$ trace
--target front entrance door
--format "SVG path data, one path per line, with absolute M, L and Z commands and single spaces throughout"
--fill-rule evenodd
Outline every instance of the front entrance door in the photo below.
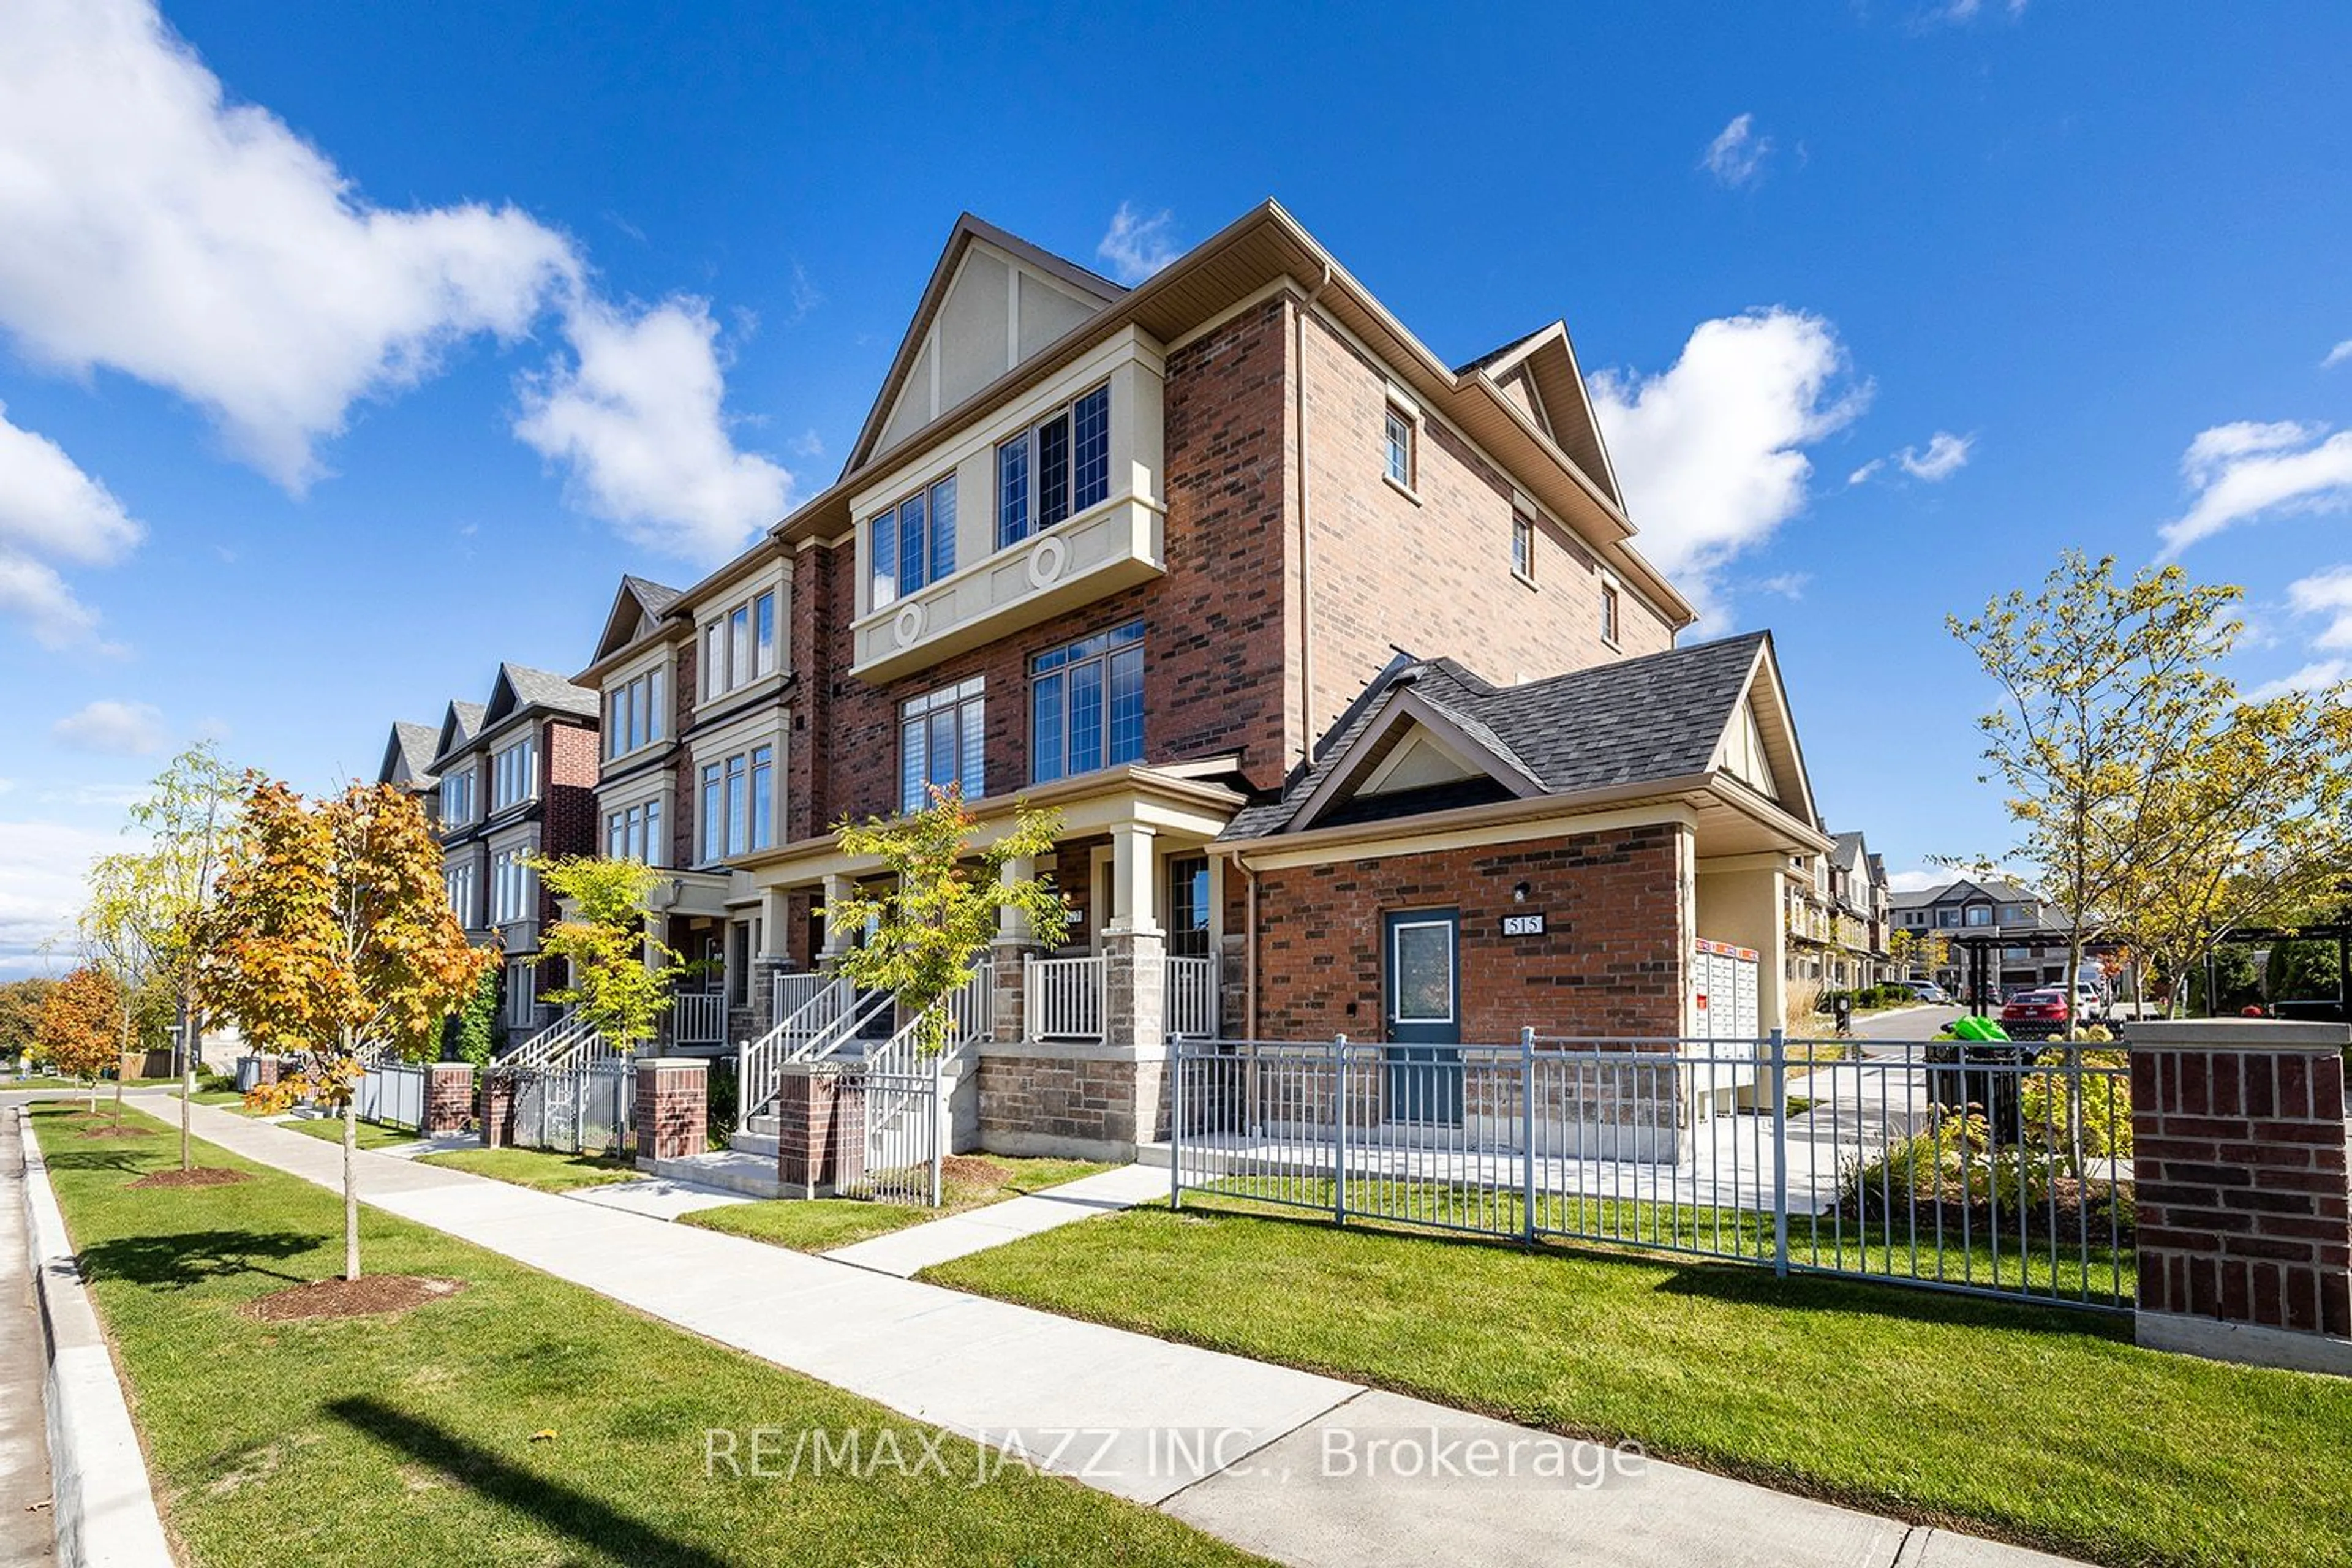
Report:
M 1390 913 L 1384 917 L 1384 1010 L 1388 1047 L 1385 1054 L 1391 1121 L 1459 1125 L 1464 1115 L 1459 985 L 1459 926 L 1457 910 L 1444 910 Z

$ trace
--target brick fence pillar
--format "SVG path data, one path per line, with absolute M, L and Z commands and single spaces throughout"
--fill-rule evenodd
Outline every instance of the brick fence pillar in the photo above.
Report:
M 698 1155 L 708 1148 L 708 1062 L 698 1058 L 655 1057 L 636 1061 L 635 1117 L 637 1162 L 640 1166 Z
M 516 1080 L 510 1072 L 493 1070 L 482 1074 L 479 1088 L 479 1119 L 481 1134 L 487 1147 L 499 1148 L 510 1144 L 514 1139 Z
M 2344 1053 L 2352 1034 L 2345 1026 L 2221 1019 L 2137 1024 L 2127 1027 L 2132 1078 L 2138 1294 L 2136 1336 L 2141 1345 L 2263 1364 L 2352 1374 L 2352 1138 L 2347 1138 Z
M 861 1184 L 865 1172 L 865 1085 L 862 1074 L 844 1071 L 839 1063 L 821 1062 L 786 1064 L 781 1073 L 774 1113 L 777 1121 L 778 1179 L 785 1195 L 810 1198 L 831 1195 Z
M 425 1136 L 462 1131 L 473 1118 L 475 1070 L 471 1063 L 444 1062 L 428 1065 L 424 1115 L 420 1131 Z

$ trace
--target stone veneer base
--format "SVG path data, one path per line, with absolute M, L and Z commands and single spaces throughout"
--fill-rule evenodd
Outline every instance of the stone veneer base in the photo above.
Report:
M 2258 1366 L 2352 1377 L 2352 1340 L 2175 1313 L 2143 1311 L 2135 1314 L 2135 1342 L 2141 1347 Z

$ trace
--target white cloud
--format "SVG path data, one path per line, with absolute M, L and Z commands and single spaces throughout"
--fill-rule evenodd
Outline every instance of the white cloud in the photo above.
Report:
M 57 649 L 93 642 L 99 619 L 76 595 L 47 559 L 100 566 L 113 562 L 137 543 L 144 531 L 104 485 L 86 474 L 55 442 L 0 417 L 0 616 L 19 621 L 37 641 Z
M 146 756 L 160 752 L 167 742 L 161 712 L 150 704 L 100 699 L 53 724 L 52 734 L 61 743 L 76 750 L 121 756 Z
M 1138 212 L 1131 203 L 1122 201 L 1097 246 L 1097 256 L 1110 267 L 1113 277 L 1121 283 L 1137 284 L 1163 269 L 1180 254 L 1172 239 L 1172 214 L 1166 210 L 1149 216 Z
M 2234 524 L 2270 513 L 2337 510 L 2352 503 L 2352 431 L 2326 437 L 2326 426 L 2318 423 L 2241 421 L 2207 429 L 2197 436 L 2184 453 L 2181 471 L 2197 494 L 2186 514 L 2160 528 L 2160 559 L 2171 559 L 2190 545 Z
M 1975 437 L 1971 436 L 1957 436 L 1939 430 L 1932 435 L 1926 447 L 1906 447 L 1895 455 L 1895 460 L 1906 474 L 1926 482 L 1939 482 L 1964 467 L 1969 458 Z
M 631 542 L 697 561 L 714 562 L 738 551 L 754 531 L 782 518 L 791 490 L 791 474 L 764 457 L 734 448 L 724 407 L 724 377 L 715 323 L 704 301 L 681 295 L 643 310 L 625 310 L 588 300 L 566 312 L 563 330 L 575 356 L 523 383 L 515 435 L 545 457 L 570 466 L 568 494 L 576 507 L 607 520 Z
M 1654 377 L 1606 370 L 1591 378 L 1594 405 L 1645 553 L 1706 608 L 1718 569 L 1739 552 L 1764 541 L 1805 506 L 1812 465 L 1805 450 L 1852 422 L 1867 404 L 1870 387 L 1845 384 L 1846 357 L 1829 321 L 1814 315 L 1778 307 L 1702 322 L 1692 333 L 1674 366 Z
M 1942 4 L 1931 7 L 1922 19 L 1926 23 L 1964 24 L 1972 21 L 1985 10 L 1984 0 L 1943 0 Z M 2005 0 L 2001 7 L 2013 19 L 2022 16 L 2027 8 L 2028 0 Z
M 61 576 L 48 565 L 0 550 L 0 616 L 21 622 L 29 635 L 42 646 L 58 650 L 89 643 L 97 638 L 99 616 L 79 599 Z
M 1709 143 L 1699 164 L 1727 187 L 1738 187 L 1753 182 L 1761 174 L 1763 163 L 1774 147 L 1770 138 L 1755 134 L 1753 113 L 1744 112 L 1733 118 Z
M 448 345 L 480 331 L 513 339 L 581 269 L 570 240 L 514 208 L 473 203 L 394 211 L 368 205 L 331 161 L 264 108 L 227 102 L 221 83 L 146 0 L 25 0 L 11 8 L 8 47 L 0 53 L 0 320 L 29 359 L 79 374 L 107 366 L 181 395 L 210 414 L 236 454 L 296 491 L 319 474 L 315 443 L 340 431 L 355 399 L 404 389 L 433 373 Z
M 1793 601 L 1801 600 L 1806 588 L 1811 581 L 1811 573 L 1793 572 L 1777 574 L 1759 580 L 1754 585 L 1758 591 L 1782 596 Z
M 2297 616 L 2328 615 L 2330 622 L 2313 640 L 2314 648 L 2331 650 L 2352 649 L 2352 565 L 2339 565 L 2291 583 L 2287 591 L 2290 606 Z
M 1884 468 L 1886 459 L 1881 458 L 1872 459 L 1853 470 L 1849 476 L 1847 482 L 1850 487 L 1861 485 L 1874 477 Z
M 2332 658 L 2310 662 L 2273 680 L 2261 684 L 2243 694 L 2249 701 L 2263 701 L 2291 693 L 2321 690 L 2352 677 L 2352 659 Z
M 2331 369 L 2352 359 L 2352 338 L 2336 343 L 2325 357 L 2321 363 L 2321 369 Z
M 1932 868 L 1923 868 L 1891 873 L 1887 879 L 1890 890 L 1895 892 L 1915 892 L 1942 886 L 1957 879 L 1952 872 Z
M 97 857 L 126 847 L 120 835 L 48 822 L 0 822 L 0 977 L 14 977 L 47 967 L 41 950 L 50 942 L 68 950 L 74 921 L 82 903 L 87 868 Z M 71 960 L 63 958 L 55 966 L 64 968 Z

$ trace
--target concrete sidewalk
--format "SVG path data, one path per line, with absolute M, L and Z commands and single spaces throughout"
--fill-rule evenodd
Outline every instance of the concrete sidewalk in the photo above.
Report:
M 1606 1466 L 1590 1447 L 1346 1383 L 981 1299 L 732 1237 L 381 1155 L 358 1156 L 366 1202 L 488 1248 L 684 1328 L 987 1444 L 1020 1449 L 1087 1484 L 1153 1507 L 1284 1563 L 1350 1568 L 1382 1560 L 1674 1568 L 2049 1568 L 2061 1560 L 1797 1498 L 1658 1461 Z M 225 1149 L 339 1190 L 339 1147 L 199 1106 L 195 1131 Z M 1428 1462 L 1483 1439 L 1602 1470 L 1597 1479 L 1432 1479 Z
M 1168 1169 L 1132 1163 L 1042 1191 L 911 1226 L 824 1253 L 825 1258 L 904 1279 L 931 1266 L 1066 1225 L 1165 1197 L 1171 1187 Z
M 47 1350 L 34 1290 L 21 1141 L 16 1115 L 10 1104 L 0 1104 L 0 1563 L 42 1568 L 55 1561 L 54 1516 L 46 1420 Z

